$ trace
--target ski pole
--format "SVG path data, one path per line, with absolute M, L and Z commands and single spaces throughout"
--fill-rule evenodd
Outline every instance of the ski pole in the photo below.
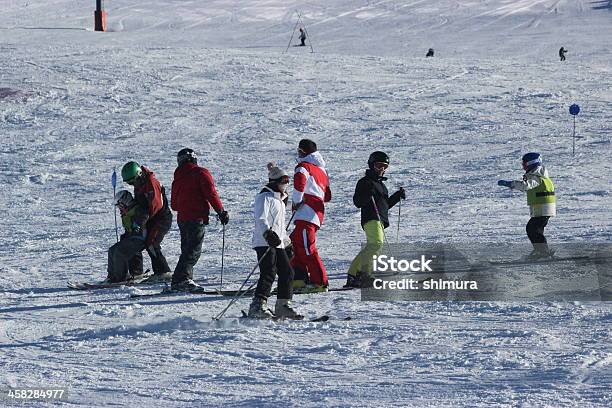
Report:
M 223 284 L 224 263 L 224 259 L 225 239 L 225 231 L 226 229 L 224 224 L 222 227 L 222 250 L 221 269 L 220 286 L 220 290 L 222 290 Z
M 396 239 L 399 244 L 400 225 L 401 223 L 401 208 L 402 200 L 400 197 L 399 205 L 398 216 L 397 231 L 397 235 Z
M 303 204 L 303 202 L 301 202 L 296 208 L 293 212 L 288 222 L 286 227 L 286 231 L 288 231 L 289 227 L 290 227 L 291 223 L 295 216 L 298 210 Z
M 386 235 L 384 230 L 384 226 L 382 223 L 382 222 L 379 211 L 373 196 L 372 195 L 371 200 L 378 220 L 381 224 L 383 235 L 383 248 L 386 243 L 387 239 L 386 240 Z
M 113 171 L 111 179 L 112 184 L 113 188 L 113 201 L 115 200 L 116 192 L 116 185 L 117 179 L 116 168 L 114 168 Z M 116 239 L 118 243 L 119 241 L 118 229 L 117 218 L 117 206 L 114 205 L 114 219 L 115 227 Z
M 292 31 L 292 36 L 291 34 L 290 40 L 286 49 L 284 53 L 286 53 L 290 47 L 291 45 L 292 40 L 295 33 L 295 29 L 296 29 L 300 21 L 299 12 L 298 15 L 298 20 L 297 20 L 295 25 Z
M 248 275 L 241 286 L 236 293 L 227 306 L 215 317 L 212 319 L 217 321 L 221 319 L 228 309 L 234 304 L 258 282 L 256 282 L 250 286 L 248 290 L 242 291 L 242 290 L 247 283 L 250 278 L 270 251 L 271 247 L 267 249 Z

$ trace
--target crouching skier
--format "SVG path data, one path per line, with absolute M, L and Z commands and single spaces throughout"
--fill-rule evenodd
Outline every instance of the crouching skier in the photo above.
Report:
M 345 287 L 370 287 L 372 283 L 372 257 L 381 251 L 384 241 L 384 231 L 389 225 L 388 211 L 402 199 L 406 198 L 405 188 L 401 188 L 390 197 L 384 182 L 388 179 L 383 176 L 389 165 L 389 156 L 383 152 L 376 151 L 369 156 L 367 169 L 364 177 L 358 181 L 353 198 L 354 205 L 361 209 L 361 225 L 366 235 L 366 244 L 350 265 Z
M 134 186 L 134 198 L 135 204 L 133 210 L 131 233 L 129 239 L 121 241 L 109 249 L 108 270 L 108 276 L 111 282 L 124 281 L 127 277 L 130 260 L 146 249 L 151 259 L 154 276 L 149 279 L 153 281 L 160 281 L 170 279 L 172 275 L 170 269 L 161 249 L 161 242 L 171 227 L 172 221 L 172 214 L 169 208 L 164 188 L 156 178 L 153 172 L 135 162 L 131 161 L 124 165 L 121 172 L 123 181 L 128 184 Z
M 525 154 L 522 158 L 522 164 L 523 168 L 526 172 L 522 180 L 514 181 L 499 180 L 497 185 L 508 187 L 514 190 L 522 191 L 527 193 L 527 202 L 530 209 L 530 219 L 526 226 L 526 232 L 534 248 L 532 252 L 527 256 L 527 259 L 534 260 L 551 257 L 554 253 L 548 246 L 544 231 L 550 217 L 556 216 L 556 199 L 554 186 L 545 167 L 543 166 L 542 158 L 539 153 L 532 152 Z
M 289 181 L 289 175 L 284 171 L 270 162 L 268 166 L 269 174 L 269 182 L 257 195 L 255 199 L 254 211 L 255 225 L 252 242 L 255 251 L 259 262 L 260 274 L 254 296 L 249 308 L 248 317 L 262 319 L 275 317 L 293 319 L 304 319 L 290 306 L 293 293 L 292 284 L 294 274 L 286 250 L 286 243 L 288 239 L 286 231 L 285 215 L 288 196 L 286 192 Z M 272 285 L 275 279 L 278 274 L 278 291 L 274 314 L 267 308 L 267 300 L 271 293 Z
M 114 260 L 118 252 L 122 252 L 124 248 L 132 246 L 139 246 L 143 240 L 142 235 L 138 227 L 133 222 L 136 212 L 136 202 L 130 192 L 126 190 L 120 190 L 115 196 L 115 205 L 119 210 L 121 217 L 122 224 L 124 228 L 124 232 L 120 237 L 120 241 L 113 245 L 108 251 L 109 259 L 109 267 Z M 132 278 L 137 278 L 143 274 L 143 261 L 142 254 L 140 251 L 133 254 L 127 261 L 129 275 L 124 273 L 126 269 L 121 269 L 120 274 L 115 274 L 115 268 L 109 268 L 109 274 L 104 283 L 122 282 Z

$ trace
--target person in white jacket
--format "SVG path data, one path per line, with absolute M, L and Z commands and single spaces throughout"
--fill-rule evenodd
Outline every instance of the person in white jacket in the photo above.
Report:
M 288 196 L 286 192 L 289 181 L 289 177 L 286 172 L 273 164 L 268 163 L 268 175 L 269 181 L 257 195 L 255 199 L 254 210 L 255 225 L 252 241 L 253 248 L 257 253 L 259 264 L 260 274 L 254 296 L 249 308 L 248 317 L 262 319 L 275 317 L 279 318 L 300 319 L 304 318 L 292 308 L 291 301 L 293 294 L 292 284 L 294 273 L 287 254 L 286 247 L 289 240 L 286 231 L 285 213 Z M 267 300 L 271 293 L 273 282 L 278 274 L 278 289 L 276 305 L 273 314 L 267 309 Z
M 544 229 L 547 225 L 550 218 L 556 216 L 556 200 L 554 184 L 550 178 L 548 172 L 542 163 L 542 158 L 540 154 L 535 152 L 531 152 L 524 155 L 522 159 L 523 168 L 526 172 L 521 180 L 513 181 L 499 180 L 498 185 L 507 187 L 527 193 L 527 203 L 530 209 L 530 219 L 526 227 L 527 234 L 534 248 L 533 252 L 527 257 L 530 259 L 536 259 L 549 257 L 554 254 L 548 247 L 547 240 L 544 234 Z

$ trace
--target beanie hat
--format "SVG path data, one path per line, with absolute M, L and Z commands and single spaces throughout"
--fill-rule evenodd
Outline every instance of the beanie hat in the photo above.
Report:
M 288 177 L 288 176 L 287 172 L 276 166 L 275 163 L 271 162 L 267 164 L 268 172 L 268 177 L 270 181 L 279 181 L 280 179 L 284 177 Z
M 307 155 L 317 151 L 317 146 L 315 142 L 309 139 L 301 139 L 299 143 L 298 147 L 303 153 Z
M 535 165 L 536 166 L 542 164 L 542 158 L 540 154 L 536 152 L 532 152 L 525 154 L 522 158 L 523 163 L 527 166 L 530 167 Z

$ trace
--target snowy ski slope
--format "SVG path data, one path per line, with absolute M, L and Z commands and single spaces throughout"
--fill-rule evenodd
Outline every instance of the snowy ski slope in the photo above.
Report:
M 250 246 L 252 199 L 266 179 L 265 164 L 272 159 L 290 170 L 299 138 L 314 138 L 328 163 L 333 197 L 318 245 L 334 286 L 342 286 L 348 266 L 364 237 L 351 196 L 369 153 L 380 148 L 391 154 L 389 189 L 405 185 L 409 195 L 402 208 L 401 242 L 523 242 L 528 213 L 523 196 L 498 188 L 495 181 L 521 176 L 520 155 L 529 150 L 541 151 L 557 187 L 559 212 L 546 231 L 553 242 L 610 241 L 612 225 L 610 123 L 612 104 L 612 5 L 607 1 L 418 1 L 205 1 L 153 0 L 145 2 L 107 0 L 109 33 L 92 32 L 94 0 L 0 0 L 0 179 L 4 193 L 0 197 L 0 319 L 0 387 L 67 387 L 65 406 L 214 406 L 303 407 L 480 406 L 603 407 L 611 405 L 612 353 L 610 346 L 612 311 L 607 303 L 375 303 L 361 302 L 357 291 L 295 297 L 296 307 L 308 315 L 331 314 L 329 323 L 246 322 L 236 319 L 249 300 L 242 300 L 220 324 L 210 320 L 228 301 L 217 297 L 171 298 L 130 301 L 127 294 L 141 289 L 114 289 L 86 293 L 67 290 L 66 281 L 104 279 L 107 249 L 115 240 L 110 179 L 113 168 L 132 158 L 150 167 L 167 187 L 171 184 L 177 150 L 188 145 L 200 153 L 201 163 L 211 170 L 231 219 L 226 238 L 226 287 L 237 285 L 256 261 Z M 212 222 L 205 237 L 205 251 L 194 273 L 214 285 L 220 272 L 221 228 Z M 292 47 L 284 54 L 298 11 L 302 13 L 315 51 Z M 175 266 L 181 248 L 176 224 L 163 244 L 170 265 Z M 579 103 L 577 154 L 572 158 L 569 104 Z M 397 210 L 392 210 L 388 239 L 396 242 Z M 565 64 L 558 61 L 557 51 L 562 45 L 569 50 Z M 433 59 L 423 58 L 430 46 L 437 51 Z

